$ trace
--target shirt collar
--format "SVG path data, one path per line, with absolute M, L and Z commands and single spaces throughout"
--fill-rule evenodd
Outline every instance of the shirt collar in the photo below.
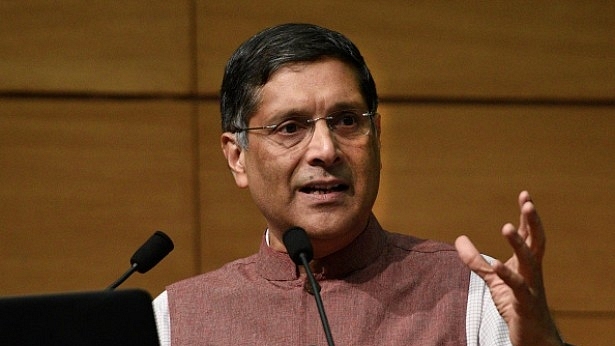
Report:
M 337 278 L 341 278 L 374 262 L 384 249 L 385 243 L 385 233 L 373 214 L 372 214 L 364 231 L 346 247 L 326 257 L 313 261 L 312 267 L 316 268 L 314 275 L 318 280 Z M 268 246 L 269 240 L 268 231 L 263 237 L 257 259 L 257 269 L 260 275 L 264 278 L 271 281 L 290 281 L 299 279 L 299 273 L 295 264 L 286 253 L 279 252 L 274 250 Z

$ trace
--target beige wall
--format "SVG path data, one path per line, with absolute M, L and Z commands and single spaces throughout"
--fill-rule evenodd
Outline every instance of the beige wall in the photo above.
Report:
M 516 195 L 522 188 L 531 190 L 549 234 L 545 269 L 550 304 L 565 336 L 575 344 L 609 345 L 615 336 L 615 258 L 615 207 L 615 53 L 615 5 L 603 2 L 528 2 L 508 4 L 390 1 L 314 1 L 293 6 L 284 1 L 185 1 L 167 2 L 4 1 L 0 6 L 0 274 L 0 295 L 105 288 L 128 267 L 131 254 L 155 229 L 163 229 L 175 240 L 176 250 L 149 274 L 135 274 L 123 287 L 143 287 L 155 295 L 171 282 L 215 268 L 228 261 L 256 251 L 264 224 L 245 191 L 237 190 L 223 161 L 218 145 L 219 125 L 216 98 L 224 62 L 240 42 L 264 27 L 288 21 L 313 22 L 342 31 L 359 45 L 374 72 L 382 99 L 383 131 L 383 181 L 375 212 L 387 229 L 450 242 L 460 233 L 470 234 L 484 252 L 504 259 L 510 252 L 498 234 L 502 223 L 517 220 Z

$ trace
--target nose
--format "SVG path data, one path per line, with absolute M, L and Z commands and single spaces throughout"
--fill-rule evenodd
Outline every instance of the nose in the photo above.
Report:
M 339 161 L 338 148 L 333 133 L 330 129 L 325 119 L 318 119 L 313 124 L 313 133 L 307 147 L 306 154 L 305 154 L 308 161 L 311 165 L 320 166 L 329 166 L 334 164 Z

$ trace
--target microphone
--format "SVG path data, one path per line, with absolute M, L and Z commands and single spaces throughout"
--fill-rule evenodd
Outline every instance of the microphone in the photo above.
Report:
M 316 281 L 309 265 L 309 261 L 311 261 L 313 257 L 313 251 L 311 243 L 304 229 L 297 227 L 292 227 L 285 232 L 283 236 L 283 240 L 289 256 L 295 264 L 304 266 L 307 275 L 313 290 L 318 310 L 328 344 L 330 346 L 334 346 L 334 344 L 329 325 L 325 312 L 320 293 L 320 287 Z
M 156 231 L 133 255 L 130 260 L 131 266 L 125 273 L 107 288 L 107 290 L 112 290 L 118 287 L 122 283 L 131 275 L 136 271 L 140 273 L 144 273 L 148 271 L 156 265 L 167 255 L 174 249 L 174 244 L 170 237 L 161 231 Z

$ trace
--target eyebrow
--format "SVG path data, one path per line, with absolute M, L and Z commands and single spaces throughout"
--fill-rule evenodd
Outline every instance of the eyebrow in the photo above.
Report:
M 267 124 L 271 125 L 274 124 L 279 124 L 287 120 L 292 119 L 308 119 L 313 116 L 309 112 L 301 111 L 297 109 L 291 109 L 277 114 L 272 116 L 270 119 L 266 120 Z
M 267 122 L 269 124 L 278 124 L 283 121 L 288 119 L 307 118 L 311 118 L 315 115 L 310 111 L 308 111 L 297 108 L 292 108 L 287 110 L 282 111 L 277 114 L 273 115 Z M 370 109 L 361 102 L 361 104 L 355 102 L 349 101 L 351 102 L 343 102 L 337 103 L 328 109 L 325 115 L 344 110 L 353 109 L 365 110 L 366 112 Z
M 331 111 L 327 113 L 329 113 L 350 109 L 357 109 L 361 110 L 364 108 L 365 112 L 366 111 L 370 110 L 368 109 L 369 107 L 364 104 L 364 102 L 359 103 L 353 102 L 344 102 L 336 104 L 335 104 Z

